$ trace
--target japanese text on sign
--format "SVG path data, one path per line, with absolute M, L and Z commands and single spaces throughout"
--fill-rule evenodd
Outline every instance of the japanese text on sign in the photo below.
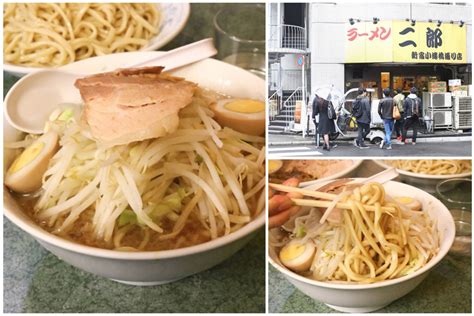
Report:
M 466 63 L 466 27 L 460 27 L 457 25 L 444 23 L 440 26 L 435 23 L 419 22 L 412 26 L 410 22 L 402 21 L 380 21 L 377 25 L 369 22 L 363 23 L 357 23 L 353 25 L 348 25 L 346 31 L 346 62 L 403 62 L 426 63 Z
M 348 39 L 349 41 L 353 41 L 357 39 L 359 37 L 368 37 L 368 41 L 372 41 L 375 39 L 385 40 L 390 36 L 391 32 L 391 28 L 386 29 L 385 27 L 375 27 L 375 29 L 371 30 L 370 31 L 370 37 L 368 32 L 359 33 L 357 27 L 356 27 L 349 29 L 347 33 Z

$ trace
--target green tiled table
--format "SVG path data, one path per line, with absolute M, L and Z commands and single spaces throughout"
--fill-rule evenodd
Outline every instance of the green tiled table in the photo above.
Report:
M 471 286 L 472 282 L 471 257 L 466 257 L 447 255 L 431 272 L 428 276 L 415 290 L 377 312 L 384 313 L 471 313 Z M 278 313 L 339 313 L 320 302 L 315 301 L 298 290 L 280 273 L 269 264 L 269 312 Z M 356 176 L 365 177 L 381 170 L 372 161 L 365 161 L 358 170 Z
M 170 284 L 152 287 L 137 287 L 120 284 L 79 270 L 63 262 L 45 250 L 32 238 L 4 218 L 4 313 L 35 312 L 64 312 L 127 313 L 140 312 L 144 313 L 173 312 L 249 312 L 260 313 L 265 312 L 265 234 L 263 228 L 247 246 L 225 262 L 207 271 Z M 212 21 L 213 15 L 226 4 L 192 4 L 191 15 L 187 25 L 180 35 L 162 49 L 167 50 L 207 37 L 214 36 Z M 4 95 L 17 79 L 4 73 Z M 244 21 L 247 25 L 253 21 Z

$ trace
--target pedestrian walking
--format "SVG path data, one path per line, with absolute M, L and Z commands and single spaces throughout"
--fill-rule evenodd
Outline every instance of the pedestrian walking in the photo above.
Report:
M 381 117 L 383 119 L 385 132 L 385 136 L 380 145 L 380 148 L 383 149 L 386 144 L 386 149 L 392 149 L 391 144 L 391 135 L 394 128 L 393 110 L 394 104 L 393 99 L 390 95 L 390 89 L 386 87 L 383 91 L 384 96 L 382 100 L 379 101 L 378 109 L 378 113 Z
M 407 133 L 408 129 L 412 128 L 413 130 L 412 145 L 416 145 L 417 134 L 419 125 L 419 119 L 421 115 L 421 99 L 417 95 L 418 90 L 414 87 L 410 88 L 410 93 L 404 101 L 404 105 L 405 121 L 403 131 L 402 140 L 402 144 L 408 144 Z
M 359 148 L 364 149 L 369 148 L 369 146 L 365 145 L 365 137 L 369 134 L 370 130 L 371 114 L 371 108 L 369 100 L 365 88 L 358 88 L 358 94 L 353 104 L 352 114 L 356 119 L 358 126 L 358 137 L 354 141 L 354 145 Z
M 322 98 L 317 95 L 316 94 L 312 104 L 312 111 L 313 119 L 315 120 L 316 115 L 319 115 L 319 121 L 317 125 L 317 130 L 316 137 L 319 137 L 319 135 L 323 135 L 324 145 L 322 150 L 330 151 L 331 148 L 335 148 L 336 145 L 331 146 L 329 139 L 329 134 L 335 132 L 334 120 L 329 118 L 329 107 L 332 107 L 332 104 L 328 101 Z
M 397 139 L 400 143 L 402 140 L 403 129 L 404 121 L 404 101 L 405 97 L 403 93 L 401 88 L 396 88 L 397 93 L 393 99 L 395 105 L 398 109 L 400 113 L 400 117 L 397 121 L 396 119 L 394 126 L 397 138 Z

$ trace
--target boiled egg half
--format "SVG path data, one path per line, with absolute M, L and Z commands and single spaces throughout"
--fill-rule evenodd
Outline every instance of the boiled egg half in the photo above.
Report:
M 228 127 L 242 133 L 258 136 L 263 135 L 265 131 L 265 103 L 261 101 L 249 99 L 220 99 L 211 108 L 215 115 L 216 121 L 222 126 Z
M 30 193 L 39 189 L 42 184 L 42 178 L 47 169 L 50 160 L 57 151 L 59 147 L 59 138 L 56 132 L 49 132 L 44 134 L 36 140 L 29 146 L 15 159 L 6 173 L 5 178 L 5 185 L 15 192 L 24 193 Z
M 283 161 L 281 160 L 268 160 L 268 173 L 271 174 L 275 173 L 276 172 L 282 167 L 283 163 Z
M 421 211 L 422 207 L 422 205 L 417 199 L 410 197 L 395 197 L 395 200 L 400 204 L 414 211 Z
M 310 267 L 312 263 L 316 250 L 314 243 L 310 240 L 304 243 L 301 242 L 301 239 L 293 239 L 280 250 L 279 256 L 281 263 L 285 266 L 291 270 L 298 272 L 307 271 Z

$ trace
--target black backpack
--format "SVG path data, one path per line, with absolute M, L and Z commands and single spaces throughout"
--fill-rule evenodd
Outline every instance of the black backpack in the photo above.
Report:
M 418 117 L 419 113 L 420 105 L 420 99 L 418 98 L 412 99 L 414 98 L 410 98 L 411 108 L 411 116 L 414 117 Z
M 355 118 L 359 118 L 361 117 L 363 112 L 361 99 L 356 99 L 353 104 L 352 113 L 352 114 Z

